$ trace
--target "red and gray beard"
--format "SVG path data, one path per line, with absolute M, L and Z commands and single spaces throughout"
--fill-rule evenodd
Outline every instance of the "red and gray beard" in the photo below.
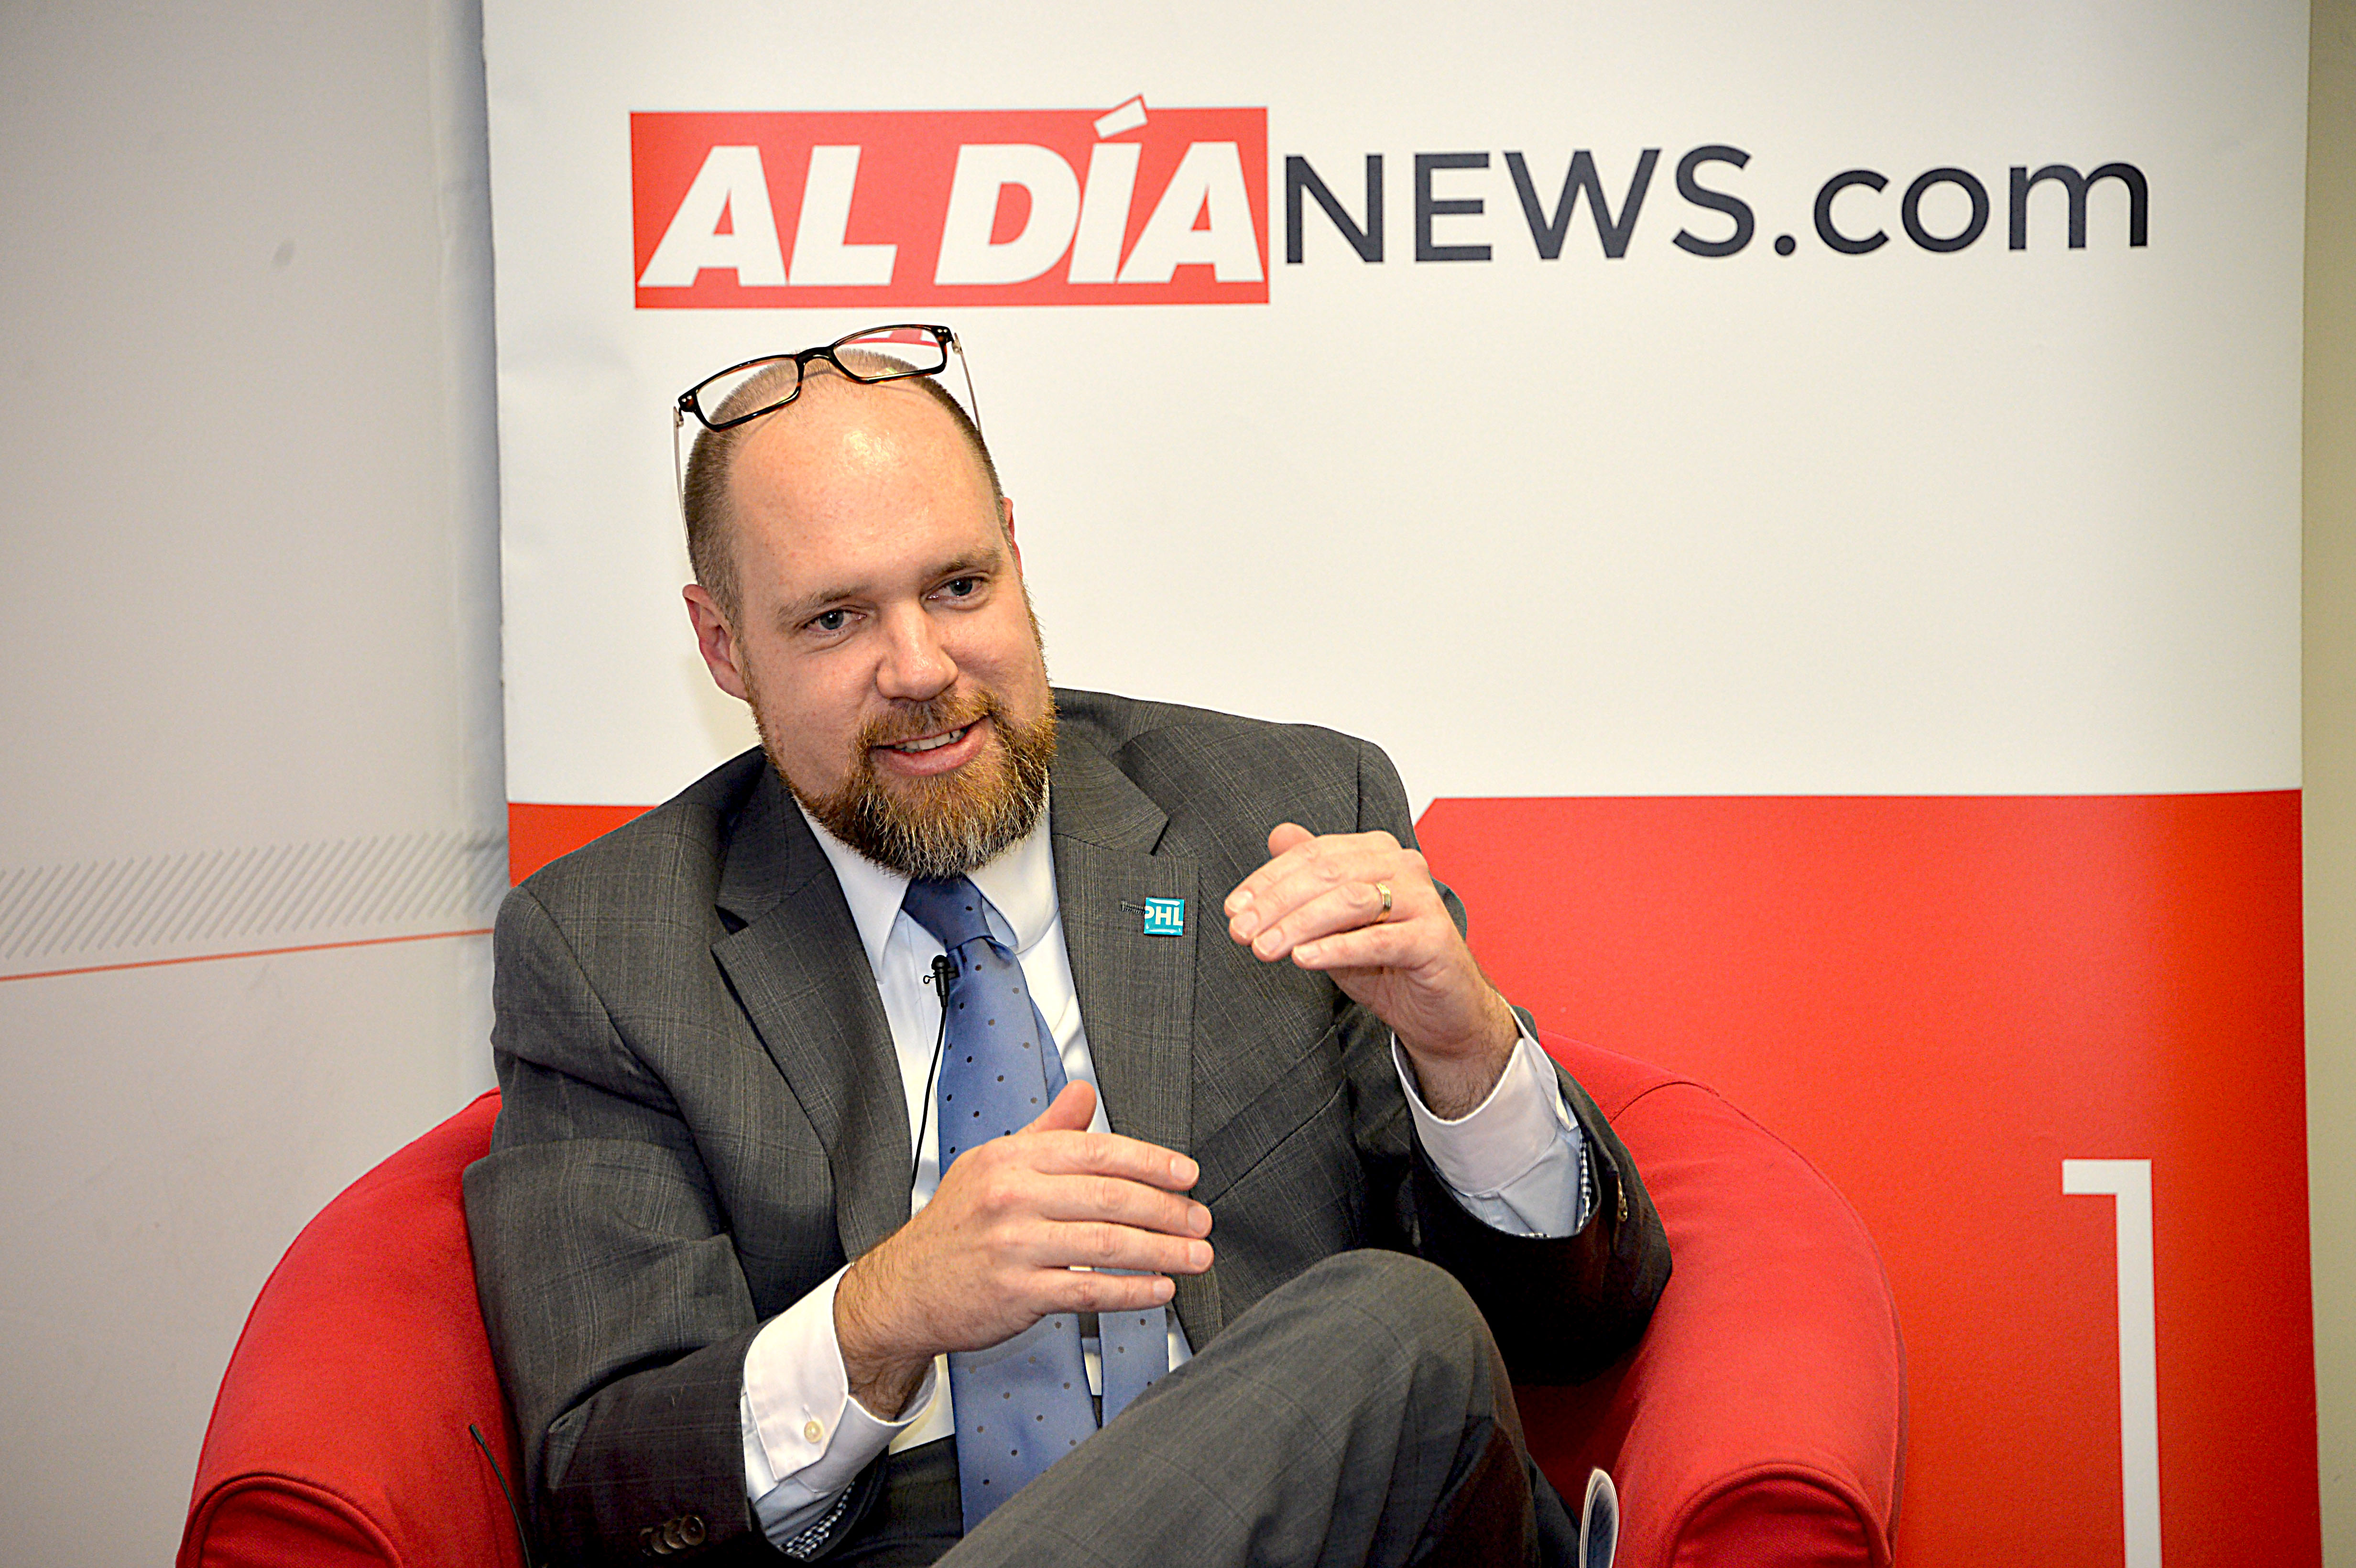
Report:
M 772 767 L 809 813 L 836 837 L 868 859 L 916 880 L 945 880 L 962 875 L 988 862 L 1027 835 L 1038 822 L 1055 752 L 1055 718 L 1052 701 L 1037 721 L 1024 725 L 1011 717 L 995 693 L 978 688 L 960 700 L 948 696 L 901 706 L 871 720 L 855 741 L 851 769 L 841 786 L 823 795 L 804 792 L 787 775 L 755 690 L 751 707 Z M 987 718 L 999 742 L 966 766 L 941 775 L 885 780 L 875 764 L 873 750 L 900 741 L 959 730 Z

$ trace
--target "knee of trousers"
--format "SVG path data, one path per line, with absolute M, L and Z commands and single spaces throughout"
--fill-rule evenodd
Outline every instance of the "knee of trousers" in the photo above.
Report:
M 1479 1382 L 1500 1362 L 1484 1317 L 1461 1283 L 1439 1266 L 1402 1253 L 1364 1248 L 1336 1254 L 1312 1266 L 1274 1294 L 1286 1298 L 1281 1310 L 1332 1326 L 1332 1348 L 1394 1366 L 1402 1358 L 1457 1367 Z

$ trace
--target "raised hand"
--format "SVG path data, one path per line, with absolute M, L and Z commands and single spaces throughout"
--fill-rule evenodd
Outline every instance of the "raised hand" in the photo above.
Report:
M 1289 959 L 1304 968 L 1323 972 L 1390 1026 L 1412 1061 L 1426 1105 L 1441 1116 L 1458 1116 L 1479 1104 L 1503 1072 L 1518 1033 L 1510 1008 L 1481 972 L 1419 855 L 1386 832 L 1318 836 L 1287 822 L 1269 835 L 1269 860 L 1242 881 L 1224 901 L 1232 937 L 1266 962 Z

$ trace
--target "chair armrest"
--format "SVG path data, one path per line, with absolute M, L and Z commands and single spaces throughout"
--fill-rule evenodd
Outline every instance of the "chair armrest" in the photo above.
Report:
M 513 1485 L 517 1457 L 477 1300 L 459 1188 L 462 1169 L 485 1150 L 498 1102 L 496 1093 L 482 1097 L 362 1177 L 305 1226 L 262 1290 L 225 1373 L 200 1457 L 178 1568 L 379 1563 L 420 1568 L 521 1564 L 521 1553 L 505 1499 L 466 1428 L 477 1424 Z
M 1903 1465 L 1905 1360 L 1891 1292 L 1877 1250 L 1854 1210 L 1804 1158 L 1706 1087 L 1574 1041 L 1544 1036 L 1543 1043 L 1596 1097 L 1633 1156 L 1664 1220 L 1676 1267 L 1643 1343 L 1597 1381 L 1575 1389 L 1522 1391 L 1532 1451 L 1565 1495 L 1575 1496 L 1591 1465 L 1610 1469 L 1622 1493 L 1621 1563 L 1633 1568 L 1672 1563 L 1888 1563 Z

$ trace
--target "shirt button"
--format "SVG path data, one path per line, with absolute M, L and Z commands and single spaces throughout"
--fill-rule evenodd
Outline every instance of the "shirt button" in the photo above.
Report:
M 807 1421 L 802 1430 L 802 1434 L 806 1441 L 814 1445 L 822 1441 L 824 1431 L 822 1424 L 815 1419 Z

